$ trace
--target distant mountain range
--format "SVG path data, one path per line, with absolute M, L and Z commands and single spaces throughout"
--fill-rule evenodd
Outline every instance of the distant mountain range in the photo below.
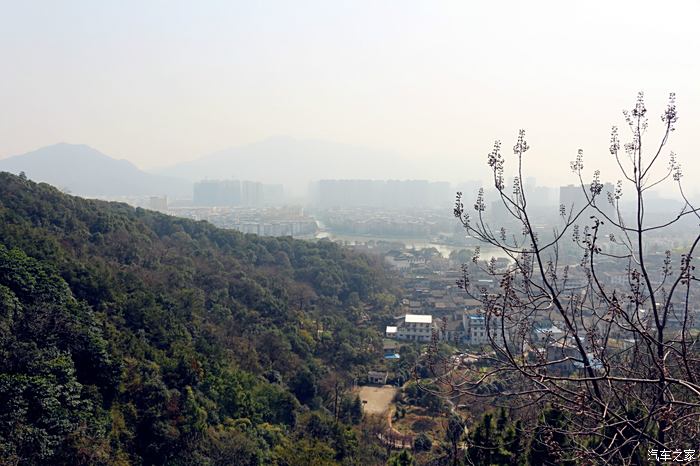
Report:
M 303 140 L 287 137 L 275 137 L 251 144 L 219 151 L 194 160 L 146 172 L 141 170 L 128 161 L 115 159 L 87 145 L 60 143 L 0 160 L 0 170 L 17 174 L 22 171 L 32 180 L 48 183 L 67 191 L 84 196 L 123 196 L 166 195 L 179 198 L 192 197 L 192 183 L 205 179 L 238 179 L 285 185 L 286 193 L 305 196 L 310 182 L 322 179 L 398 179 L 421 178 L 421 172 L 394 153 L 319 140 Z
M 191 197 L 191 183 L 184 180 L 143 172 L 127 160 L 114 159 L 87 145 L 60 143 L 0 160 L 0 170 L 16 174 L 23 172 L 34 181 L 45 182 L 67 191 L 84 196 L 124 196 L 167 195 L 175 197 Z
M 16 174 L 23 172 L 34 181 L 45 182 L 71 193 L 87 197 L 103 197 L 165 195 L 177 199 L 192 198 L 192 183 L 205 179 L 239 179 L 284 185 L 285 194 L 298 198 L 308 196 L 310 182 L 325 179 L 429 179 L 436 170 L 431 160 L 412 165 L 397 154 L 363 147 L 318 140 L 305 140 L 288 137 L 274 137 L 255 143 L 219 151 L 194 160 L 146 172 L 126 160 L 115 159 L 87 145 L 62 143 L 45 147 L 23 154 L 0 159 L 0 170 Z M 650 213 L 662 213 L 682 208 L 681 204 L 663 197 L 655 197 L 649 194 L 646 209 Z
M 397 154 L 356 146 L 318 140 L 304 140 L 287 137 L 274 137 L 252 144 L 224 150 L 207 155 L 195 160 L 155 170 L 154 173 L 196 181 L 207 178 L 226 178 L 241 179 L 280 184 L 297 192 L 305 192 L 309 182 L 321 179 L 396 179 L 415 178 L 420 172 L 412 167 Z

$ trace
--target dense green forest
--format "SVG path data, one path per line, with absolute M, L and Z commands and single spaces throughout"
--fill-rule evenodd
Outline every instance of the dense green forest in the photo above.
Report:
M 396 300 L 391 280 L 376 259 L 352 253 L 330 242 L 306 242 L 285 238 L 264 238 L 216 228 L 207 223 L 186 220 L 128 206 L 67 196 L 51 186 L 0 172 L 0 438 L 0 464 L 220 465 L 229 464 L 370 464 L 382 460 L 360 441 L 355 424 L 362 418 L 360 401 L 345 390 L 352 377 L 363 374 L 381 350 L 381 335 L 365 322 L 391 314 Z

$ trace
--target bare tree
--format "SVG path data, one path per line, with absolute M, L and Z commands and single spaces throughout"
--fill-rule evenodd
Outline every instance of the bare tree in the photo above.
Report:
M 700 444 L 700 399 L 698 331 L 694 324 L 693 299 L 697 302 L 693 258 L 700 239 L 700 214 L 683 189 L 681 168 L 674 153 L 665 151 L 678 117 L 673 93 L 662 117 L 663 133 L 659 142 L 646 148 L 647 112 L 641 92 L 632 110 L 624 112 L 631 138 L 623 145 L 617 128 L 613 126 L 609 149 L 622 177 L 607 193 L 599 171 L 595 171 L 590 182 L 584 181 L 583 153 L 580 149 L 571 167 L 580 182 L 581 204 L 560 205 L 558 225 L 549 234 L 538 232 L 523 180 L 528 145 L 522 129 L 513 148 L 516 177 L 508 190 L 503 179 L 506 162 L 498 140 L 487 157 L 499 203 L 508 215 L 510 227 L 493 227 L 487 218 L 484 190 L 480 191 L 471 213 L 464 207 L 462 193 L 458 193 L 454 213 L 468 234 L 509 258 L 507 265 L 480 259 L 478 249 L 471 264 L 465 264 L 459 286 L 481 303 L 491 347 L 486 367 L 463 365 L 456 368 L 452 362 L 440 359 L 436 350 L 427 354 L 442 394 L 462 404 L 475 397 L 535 414 L 547 408 L 563 413 L 565 420 L 547 428 L 567 434 L 568 446 L 549 445 L 561 458 L 600 463 L 627 464 L 663 455 L 673 458 L 699 457 Z M 656 224 L 649 221 L 645 200 L 649 190 L 665 182 L 676 184 L 683 207 Z M 650 238 L 663 243 L 663 234 L 682 224 L 689 240 L 683 253 L 654 254 L 649 245 Z M 482 277 L 490 277 L 495 285 L 490 285 Z M 622 202 L 629 191 L 630 203 Z

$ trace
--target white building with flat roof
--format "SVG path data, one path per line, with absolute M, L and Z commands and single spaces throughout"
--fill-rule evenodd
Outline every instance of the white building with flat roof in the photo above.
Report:
M 502 337 L 501 328 L 498 320 L 494 318 L 490 320 L 489 325 L 487 329 L 487 317 L 481 313 L 465 313 L 463 316 L 463 323 L 465 335 L 465 339 L 468 344 L 475 345 L 482 345 L 491 343 L 489 336 L 498 342 Z
M 396 338 L 402 340 L 425 342 L 427 342 L 431 340 L 434 324 L 432 315 L 407 314 L 396 319 Z

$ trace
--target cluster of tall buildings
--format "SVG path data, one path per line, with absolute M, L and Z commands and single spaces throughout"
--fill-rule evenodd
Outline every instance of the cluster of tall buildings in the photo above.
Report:
M 573 209 L 574 213 L 584 207 L 588 202 L 586 195 L 580 185 L 571 185 L 561 186 L 559 192 L 559 203 L 564 206 L 567 212 Z M 613 215 L 615 209 L 608 199 L 608 193 L 615 194 L 615 186 L 611 183 L 603 183 L 601 194 L 596 198 L 595 203 L 606 215 Z M 591 196 L 590 191 L 587 191 L 589 197 Z
M 314 187 L 314 199 L 316 204 L 324 208 L 337 207 L 371 207 L 394 208 L 436 207 L 450 206 L 454 199 L 454 194 L 449 182 L 432 182 L 424 180 L 320 180 Z
M 475 182 L 467 182 L 452 186 L 447 182 L 436 182 L 424 180 L 374 180 L 352 179 L 329 179 L 318 181 L 311 186 L 311 200 L 314 205 L 323 208 L 350 208 L 365 207 L 389 209 L 442 208 L 453 205 L 456 190 L 463 192 L 465 201 L 470 202 L 475 198 L 479 184 Z M 228 179 L 230 180 L 204 180 L 194 184 L 193 195 L 193 205 L 204 207 L 253 207 L 279 205 L 284 197 L 283 185 Z M 563 204 L 569 210 L 573 204 L 574 208 L 581 208 L 587 202 L 580 186 L 576 185 L 561 186 L 558 190 L 558 197 L 555 189 L 537 185 L 535 178 L 527 178 L 525 184 L 529 207 L 536 209 L 545 209 L 557 216 L 559 205 Z M 603 209 L 607 203 L 607 192 L 614 192 L 614 185 L 605 182 L 601 197 L 597 203 Z M 489 203 L 499 204 L 498 197 L 493 189 L 487 189 L 486 197 Z M 498 205 L 492 205 L 492 209 L 498 210 Z
M 204 180 L 194 184 L 193 193 L 193 203 L 195 206 L 218 207 L 244 206 L 251 207 L 269 205 L 280 202 L 284 194 L 283 185 L 271 185 L 258 182 L 233 180 Z
M 465 182 L 452 186 L 446 182 L 433 182 L 425 180 L 378 180 L 343 179 L 339 180 L 320 180 L 312 186 L 312 198 L 315 205 L 326 208 L 341 207 L 421 208 L 430 207 L 445 208 L 454 202 L 456 190 L 462 192 L 467 203 L 471 203 L 475 198 L 481 183 L 474 181 Z M 524 183 L 530 208 L 551 210 L 556 217 L 559 205 L 564 204 L 568 209 L 572 206 L 579 208 L 586 204 L 586 200 L 580 185 L 571 185 L 554 188 L 538 185 L 535 177 L 528 177 Z M 602 194 L 596 203 L 601 207 L 607 203 L 607 192 L 614 192 L 614 185 L 605 182 Z M 500 203 L 499 197 L 493 188 L 486 184 L 486 198 L 490 202 Z M 510 195 L 511 188 L 506 188 L 506 192 Z

